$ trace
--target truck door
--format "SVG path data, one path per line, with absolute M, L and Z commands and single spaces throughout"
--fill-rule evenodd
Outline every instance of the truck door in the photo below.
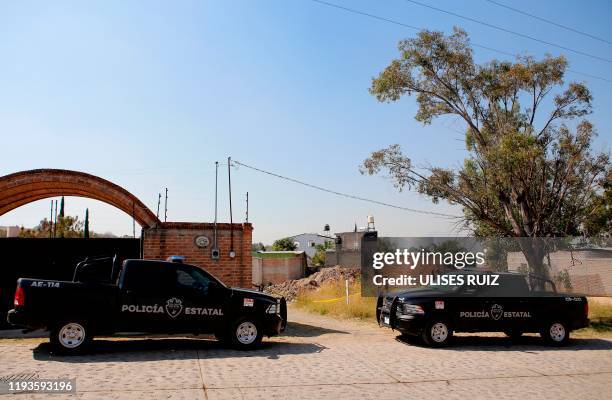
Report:
M 497 285 L 486 286 L 482 286 L 478 294 L 477 298 L 488 315 L 482 321 L 481 329 L 484 331 L 525 331 L 529 325 L 531 316 L 529 309 L 527 284 L 523 276 L 519 275 L 503 274 L 498 274 Z
M 469 286 L 465 285 L 461 290 L 458 296 L 452 300 L 455 304 L 454 311 L 454 323 L 457 330 L 464 331 L 485 331 L 490 329 L 491 324 L 489 311 L 491 306 L 488 302 L 486 298 L 483 297 L 482 288 L 477 286 Z
M 134 260 L 125 264 L 120 284 L 120 297 L 118 315 L 119 331 L 154 332 L 167 332 L 173 327 L 169 323 L 171 319 L 169 312 L 173 307 L 168 305 L 168 300 L 172 298 L 175 290 L 176 272 L 166 263 Z
M 193 266 L 176 264 L 176 296 L 181 299 L 184 309 L 183 314 L 178 318 L 182 331 L 196 333 L 201 332 L 206 333 L 210 333 L 222 326 L 228 312 L 226 308 L 227 300 L 230 291 L 213 277 L 201 269 Z

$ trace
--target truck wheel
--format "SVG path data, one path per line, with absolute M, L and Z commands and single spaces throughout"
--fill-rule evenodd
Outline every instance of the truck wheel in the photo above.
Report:
M 453 334 L 453 330 L 449 327 L 447 322 L 443 320 L 434 320 L 426 324 L 425 328 L 422 333 L 422 337 L 424 341 L 428 346 L 435 347 L 443 347 L 449 344 Z
M 541 336 L 547 344 L 555 346 L 561 346 L 565 345 L 569 342 L 570 332 L 565 323 L 558 321 L 553 321 L 544 325 L 540 333 Z
M 50 341 L 54 349 L 59 353 L 70 355 L 82 353 L 90 344 L 93 339 L 85 324 L 81 322 L 71 321 L 67 322 L 61 323 L 51 330 L 50 337 Z
M 235 322 L 230 330 L 230 337 L 233 347 L 239 350 L 250 350 L 258 347 L 262 340 L 262 333 L 258 323 L 253 318 L 241 318 Z

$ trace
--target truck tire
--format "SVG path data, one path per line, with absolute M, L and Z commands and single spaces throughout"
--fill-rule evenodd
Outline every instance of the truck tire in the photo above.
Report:
M 422 333 L 422 338 L 426 345 L 433 347 L 443 347 L 449 344 L 453 334 L 452 330 L 448 324 L 448 322 L 442 319 L 435 319 L 425 324 L 425 328 Z
M 56 325 L 50 332 L 50 341 L 53 348 L 57 353 L 68 355 L 79 354 L 83 353 L 88 348 L 91 343 L 93 338 L 86 324 L 81 321 L 67 321 Z
M 556 320 L 544 324 L 540 332 L 541 336 L 547 344 L 554 346 L 561 346 L 565 345 L 569 342 L 570 332 L 568 328 L 566 323 Z
M 232 324 L 228 336 L 233 347 L 239 350 L 251 350 L 257 348 L 261 343 L 263 335 L 258 322 L 255 319 L 246 317 L 247 318 L 240 318 Z

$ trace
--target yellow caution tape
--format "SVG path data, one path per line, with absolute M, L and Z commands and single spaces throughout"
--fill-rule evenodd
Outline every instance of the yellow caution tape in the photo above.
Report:
M 342 296 L 342 297 L 330 299 L 318 300 L 314 300 L 311 302 L 316 303 L 325 303 L 337 301 L 346 299 L 346 296 Z M 360 294 L 358 293 L 354 293 L 350 295 L 349 296 L 349 297 Z

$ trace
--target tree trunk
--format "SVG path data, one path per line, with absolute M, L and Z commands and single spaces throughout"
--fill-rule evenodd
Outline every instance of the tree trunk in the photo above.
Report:
M 543 290 L 543 279 L 549 279 L 548 269 L 543 261 L 546 254 L 546 245 L 543 238 L 519 238 L 520 247 L 527 261 L 529 269 L 529 273 L 540 279 L 532 280 L 536 287 L 532 288 L 538 290 Z

